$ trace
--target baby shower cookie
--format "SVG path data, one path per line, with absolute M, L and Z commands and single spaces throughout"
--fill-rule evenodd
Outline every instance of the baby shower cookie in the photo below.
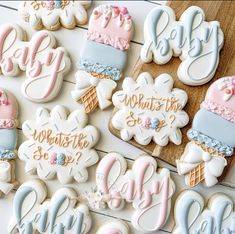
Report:
M 103 201 L 106 201 L 109 207 L 113 210 L 119 210 L 123 208 L 125 204 L 125 202 L 132 203 L 134 210 L 131 220 L 132 220 L 132 225 L 139 231 L 143 233 L 154 233 L 163 227 L 167 221 L 171 210 L 171 198 L 175 191 L 175 185 L 170 176 L 170 170 L 163 168 L 159 171 L 157 171 L 157 163 L 155 159 L 146 155 L 141 156 L 137 158 L 132 166 L 132 169 L 127 170 L 127 163 L 123 156 L 117 153 L 108 153 L 100 162 L 96 171 L 96 175 L 97 191 L 104 197 Z
M 122 221 L 118 221 L 120 220 L 116 221 L 108 222 L 109 223 L 102 225 L 104 226 L 101 226 L 96 234 L 130 234 L 130 231 L 128 225 Z
M 26 41 L 26 32 L 19 26 L 15 24 L 5 24 L 0 26 L 0 70 L 3 75 L 8 76 L 18 76 L 21 71 L 25 71 L 27 78 L 22 85 L 22 94 L 28 99 L 35 102 L 47 102 L 53 99 L 59 92 L 63 82 L 63 76 L 67 73 L 70 68 L 70 60 L 67 53 L 63 47 L 56 47 L 56 39 L 49 31 L 41 31 L 34 34 L 30 41 Z
M 25 171 L 28 173 L 32 173 L 36 172 L 40 178 L 46 180 L 54 178 L 57 175 L 59 181 L 64 184 L 70 183 L 73 179 L 77 182 L 85 182 L 88 178 L 87 168 L 97 163 L 99 157 L 94 147 L 98 141 L 99 137 L 99 133 L 97 129 L 91 125 L 87 125 L 88 117 L 82 110 L 76 110 L 69 114 L 66 108 L 58 105 L 53 108 L 50 112 L 44 108 L 38 108 L 36 114 L 36 120 L 29 120 L 23 123 L 22 129 L 24 134 L 28 139 L 19 148 L 19 158 L 26 162 Z
M 174 213 L 175 220 L 176 224 L 172 234 L 185 234 L 194 233 L 201 234 L 206 233 L 210 234 L 235 233 L 235 218 L 234 204 L 232 200 L 226 195 L 221 193 L 217 193 L 210 197 L 207 207 L 205 207 L 205 202 L 203 197 L 198 193 L 194 191 L 187 190 L 180 194 L 176 201 Z
M 179 175 L 185 175 L 186 184 L 192 187 L 202 182 L 205 186 L 209 187 L 215 185 L 218 181 L 218 179 L 222 174 L 227 164 L 226 156 L 227 157 L 233 156 L 233 149 L 235 146 L 235 133 L 234 135 L 235 127 L 235 99 L 234 95 L 235 91 L 235 76 L 231 77 L 225 77 L 215 81 L 209 88 L 200 109 L 196 114 L 193 120 L 192 127 L 188 132 L 188 137 L 191 141 L 187 145 L 183 154 L 179 160 L 177 160 L 177 167 Z
M 83 25 L 87 22 L 88 16 L 86 11 L 91 6 L 91 1 L 80 1 L 62 0 L 58 0 L 52 1 L 54 0 L 42 1 L 35 0 L 31 1 L 22 1 L 19 5 L 18 11 L 25 21 L 29 22 L 30 26 L 37 30 L 41 30 L 44 26 L 47 30 L 57 30 L 61 25 L 66 28 L 71 29 L 79 25 Z
M 120 79 L 127 60 L 127 51 L 129 47 L 130 41 L 132 39 L 134 30 L 132 19 L 126 7 L 120 7 L 112 5 L 101 5 L 94 9 L 90 18 L 86 41 L 84 44 L 80 54 L 80 59 L 78 63 L 78 71 L 76 74 L 76 85 L 75 89 L 71 94 L 74 100 L 83 104 L 86 113 L 92 112 L 98 107 L 103 110 L 112 104 L 111 100 L 112 94 L 116 87 L 116 81 Z
M 153 60 L 157 64 L 167 64 L 173 56 L 179 57 L 182 61 L 178 69 L 178 78 L 185 84 L 193 86 L 202 85 L 208 82 L 213 78 L 219 63 L 219 53 L 223 45 L 224 40 L 224 36 L 218 21 L 211 21 L 209 22 L 205 21 L 205 14 L 203 10 L 196 6 L 192 6 L 185 10 L 178 21 L 176 21 L 176 17 L 174 12 L 169 6 L 157 6 L 150 12 L 146 18 L 144 26 L 144 34 L 145 42 L 141 52 L 141 60 L 145 63 L 149 63 Z
M 32 234 L 37 232 L 40 233 L 50 234 L 54 233 L 73 234 L 87 234 L 91 228 L 91 218 L 88 207 L 83 204 L 78 204 L 76 197 L 78 196 L 74 189 L 68 188 L 62 188 L 55 192 L 51 198 L 52 199 L 47 199 L 47 189 L 44 183 L 39 180 L 33 180 L 24 183 L 17 191 L 13 201 L 13 216 L 9 223 L 8 228 L 9 234 L 17 233 L 24 234 L 22 233 Z
M 188 123 L 189 119 L 187 113 L 181 109 L 183 109 L 187 102 L 187 93 L 181 89 L 173 88 L 173 80 L 171 76 L 167 74 L 162 74 L 153 80 L 152 76 L 146 72 L 140 74 L 136 81 L 132 78 L 128 77 L 124 79 L 122 86 L 123 90 L 115 92 L 112 99 L 114 106 L 118 109 L 114 113 L 111 120 L 112 127 L 120 131 L 121 140 L 128 141 L 133 138 L 139 145 L 148 145 L 152 140 L 157 144 L 161 146 L 166 146 L 170 140 L 172 142 L 177 145 L 181 144 L 181 137 L 182 139 L 180 128 L 184 127 Z
M 17 144 L 17 133 L 18 119 L 17 121 L 18 113 L 18 105 L 16 100 L 13 94 L 6 90 L 0 87 L 0 195 L 6 195 L 14 188 L 16 184 L 15 171 L 15 159 L 17 156 L 16 148 Z

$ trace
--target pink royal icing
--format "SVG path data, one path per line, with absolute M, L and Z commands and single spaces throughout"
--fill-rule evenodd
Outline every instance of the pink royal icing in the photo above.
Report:
M 105 44 L 110 45 L 121 50 L 127 50 L 129 47 L 129 43 L 133 35 L 133 28 L 132 19 L 126 7 L 120 8 L 116 6 L 102 5 L 96 8 L 95 8 L 93 12 L 89 22 L 88 34 L 88 39 L 101 43 Z

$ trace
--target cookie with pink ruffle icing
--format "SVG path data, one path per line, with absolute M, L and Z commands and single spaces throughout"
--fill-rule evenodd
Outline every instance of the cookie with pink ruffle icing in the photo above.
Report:
M 79 25 L 84 25 L 87 21 L 88 18 L 87 11 L 91 4 L 91 1 L 86 1 L 56 0 L 40 1 L 34 0 L 32 1 L 23 1 L 19 4 L 18 11 L 25 21 L 29 22 L 30 26 L 37 30 L 44 28 L 48 30 L 56 30 L 62 26 L 66 28 L 70 29 L 74 28 Z
M 18 105 L 16 100 L 13 94 L 6 90 L 0 88 L 0 195 L 4 194 L 6 195 L 14 188 L 16 184 L 15 171 L 15 159 L 17 155 L 16 149 L 17 143 L 17 133 L 18 119 L 17 121 L 18 113 Z
M 80 54 L 80 59 L 78 63 L 78 71 L 76 74 L 76 85 L 75 90 L 71 93 L 73 98 L 76 101 L 83 104 L 84 108 L 87 113 L 94 111 L 98 107 L 103 110 L 110 106 L 112 104 L 111 100 L 112 94 L 116 87 L 116 81 L 120 79 L 127 60 L 127 51 L 129 47 L 130 41 L 132 39 L 134 30 L 132 19 L 127 8 L 110 5 L 101 5 L 94 9 L 90 18 L 87 35 L 87 39 L 85 42 Z
M 116 221 L 108 222 L 108 223 L 101 226 L 96 233 L 97 234 L 130 234 L 130 231 L 128 225 L 122 221 L 118 220 Z
M 202 182 L 209 187 L 218 183 L 218 179 L 222 174 L 227 164 L 226 157 L 232 156 L 235 145 L 235 77 L 224 77 L 214 82 L 209 88 L 200 109 L 196 114 L 193 120 L 192 129 L 188 131 L 188 138 L 192 141 L 188 143 L 182 156 L 177 162 L 178 173 L 181 175 L 185 175 L 186 184 L 190 186 L 194 186 Z

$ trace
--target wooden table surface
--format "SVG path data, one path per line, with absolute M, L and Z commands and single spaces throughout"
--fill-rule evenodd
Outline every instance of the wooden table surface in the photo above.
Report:
M 78 105 L 72 99 L 70 93 L 74 88 L 75 82 L 74 75 L 76 71 L 76 63 L 79 58 L 79 52 L 86 37 L 87 25 L 81 27 L 77 27 L 73 30 L 61 29 L 53 33 L 56 37 L 59 45 L 65 47 L 70 55 L 73 65 L 68 75 L 64 79 L 63 86 L 59 96 L 51 102 L 44 104 L 39 104 L 33 103 L 25 99 L 20 91 L 21 85 L 25 78 L 24 72 L 20 77 L 11 78 L 0 76 L 0 87 L 5 88 L 14 93 L 18 101 L 20 109 L 20 126 L 26 119 L 35 119 L 35 111 L 37 107 L 42 106 L 50 109 L 57 104 L 65 105 L 71 111 L 77 109 Z M 144 152 L 139 149 L 119 139 L 111 134 L 108 129 L 108 122 L 112 111 L 112 107 L 104 111 L 99 110 L 89 116 L 90 123 L 98 127 L 101 133 L 101 139 L 97 147 L 100 157 L 104 156 L 108 152 L 115 151 L 120 153 L 128 159 L 128 163 L 132 164 L 134 159 Z M 132 16 L 135 23 L 135 35 L 132 41 L 129 53 L 129 58 L 127 66 L 124 72 L 124 76 L 129 76 L 133 71 L 139 56 L 140 50 L 143 43 L 143 28 L 144 20 L 149 11 L 159 3 L 159 1 L 116 1 L 115 4 L 127 6 Z M 127 221 L 133 234 L 141 233 L 136 231 L 131 227 L 130 222 L 132 211 L 131 205 L 120 211 L 112 211 L 108 209 L 103 212 L 91 211 L 93 222 L 93 227 L 90 233 L 94 234 L 97 228 L 105 222 L 117 219 L 122 219 Z M 30 38 L 34 32 L 29 25 L 22 20 L 18 14 L 17 9 L 19 2 L 15 1 L 0 1 L 0 24 L 11 22 L 12 23 L 17 23 L 25 29 Z M 220 184 L 209 189 L 205 189 L 204 187 L 199 185 L 195 190 L 201 193 L 206 199 L 216 192 L 223 192 L 230 196 L 235 203 L 235 166 L 233 166 L 225 178 Z M 14 195 L 13 193 L 0 200 L 0 234 L 6 234 L 8 222 L 12 214 L 12 202 Z M 186 189 L 184 182 L 184 177 L 180 177 L 176 172 L 176 169 L 160 160 L 158 160 L 158 166 L 166 167 L 171 170 L 173 180 L 175 181 L 177 188 L 176 192 L 173 198 L 174 201 L 180 192 Z M 88 187 L 95 186 L 94 178 L 96 165 L 89 169 L 90 176 L 89 181 L 85 184 L 79 184 L 74 183 L 69 185 L 81 193 Z M 17 160 L 16 171 L 17 178 L 20 184 L 37 176 L 27 176 L 24 171 L 24 162 Z M 63 186 L 56 180 L 46 182 L 50 196 L 57 190 Z M 173 219 L 171 214 L 169 221 L 162 231 L 156 232 L 160 234 L 167 233 L 171 233 L 174 223 Z M 221 59 L 221 66 L 226 66 L 227 71 L 235 73 L 235 63 L 226 63 Z M 89 13 L 90 14 L 93 8 L 100 4 L 111 2 L 113 5 L 113 1 L 102 1 L 96 2 L 94 1 Z M 234 40 L 234 33 L 232 36 L 229 27 L 225 32 L 225 41 L 228 34 L 229 40 Z M 19 144 L 25 140 L 20 128 L 19 127 Z M 232 52 L 225 56 L 233 56 Z M 201 5 L 195 1 L 195 5 Z M 225 75 L 219 72 L 218 75 Z M 165 4 L 164 0 L 161 4 Z M 119 81 L 119 89 L 121 83 Z M 210 14 L 207 16 L 210 18 Z

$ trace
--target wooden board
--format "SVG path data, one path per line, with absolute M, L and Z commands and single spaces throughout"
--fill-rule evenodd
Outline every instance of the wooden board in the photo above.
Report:
M 220 54 L 220 62 L 214 78 L 208 83 L 202 86 L 192 87 L 185 85 L 178 80 L 177 75 L 177 70 L 181 61 L 179 58 L 172 58 L 171 61 L 164 65 L 158 65 L 153 62 L 148 64 L 143 64 L 140 58 L 138 61 L 133 72 L 132 77 L 136 79 L 141 72 L 149 72 L 154 77 L 156 77 L 162 73 L 169 73 L 175 79 L 174 87 L 176 87 L 184 90 L 188 93 L 189 99 L 187 104 L 185 110 L 189 115 L 190 121 L 188 125 L 181 130 L 183 136 L 181 145 L 179 146 L 170 143 L 165 147 L 161 147 L 152 142 L 148 146 L 143 146 L 132 140 L 128 142 L 154 156 L 158 157 L 171 165 L 175 166 L 175 160 L 180 158 L 184 150 L 186 143 L 189 141 L 186 135 L 187 131 L 191 128 L 191 123 L 195 114 L 199 109 L 201 103 L 204 99 L 206 91 L 212 82 L 221 77 L 235 74 L 235 48 L 234 44 L 235 26 L 235 19 L 234 15 L 235 9 L 235 3 L 232 1 L 171 1 L 169 4 L 174 10 L 178 19 L 187 8 L 194 5 L 201 7 L 205 13 L 207 21 L 219 20 L 223 33 L 224 31 L 225 40 L 224 45 Z M 120 133 L 112 125 L 110 120 L 109 128 L 112 133 L 120 138 Z M 229 159 L 228 168 L 232 166 L 234 159 Z M 115 109 L 112 115 L 117 111 L 117 109 Z

